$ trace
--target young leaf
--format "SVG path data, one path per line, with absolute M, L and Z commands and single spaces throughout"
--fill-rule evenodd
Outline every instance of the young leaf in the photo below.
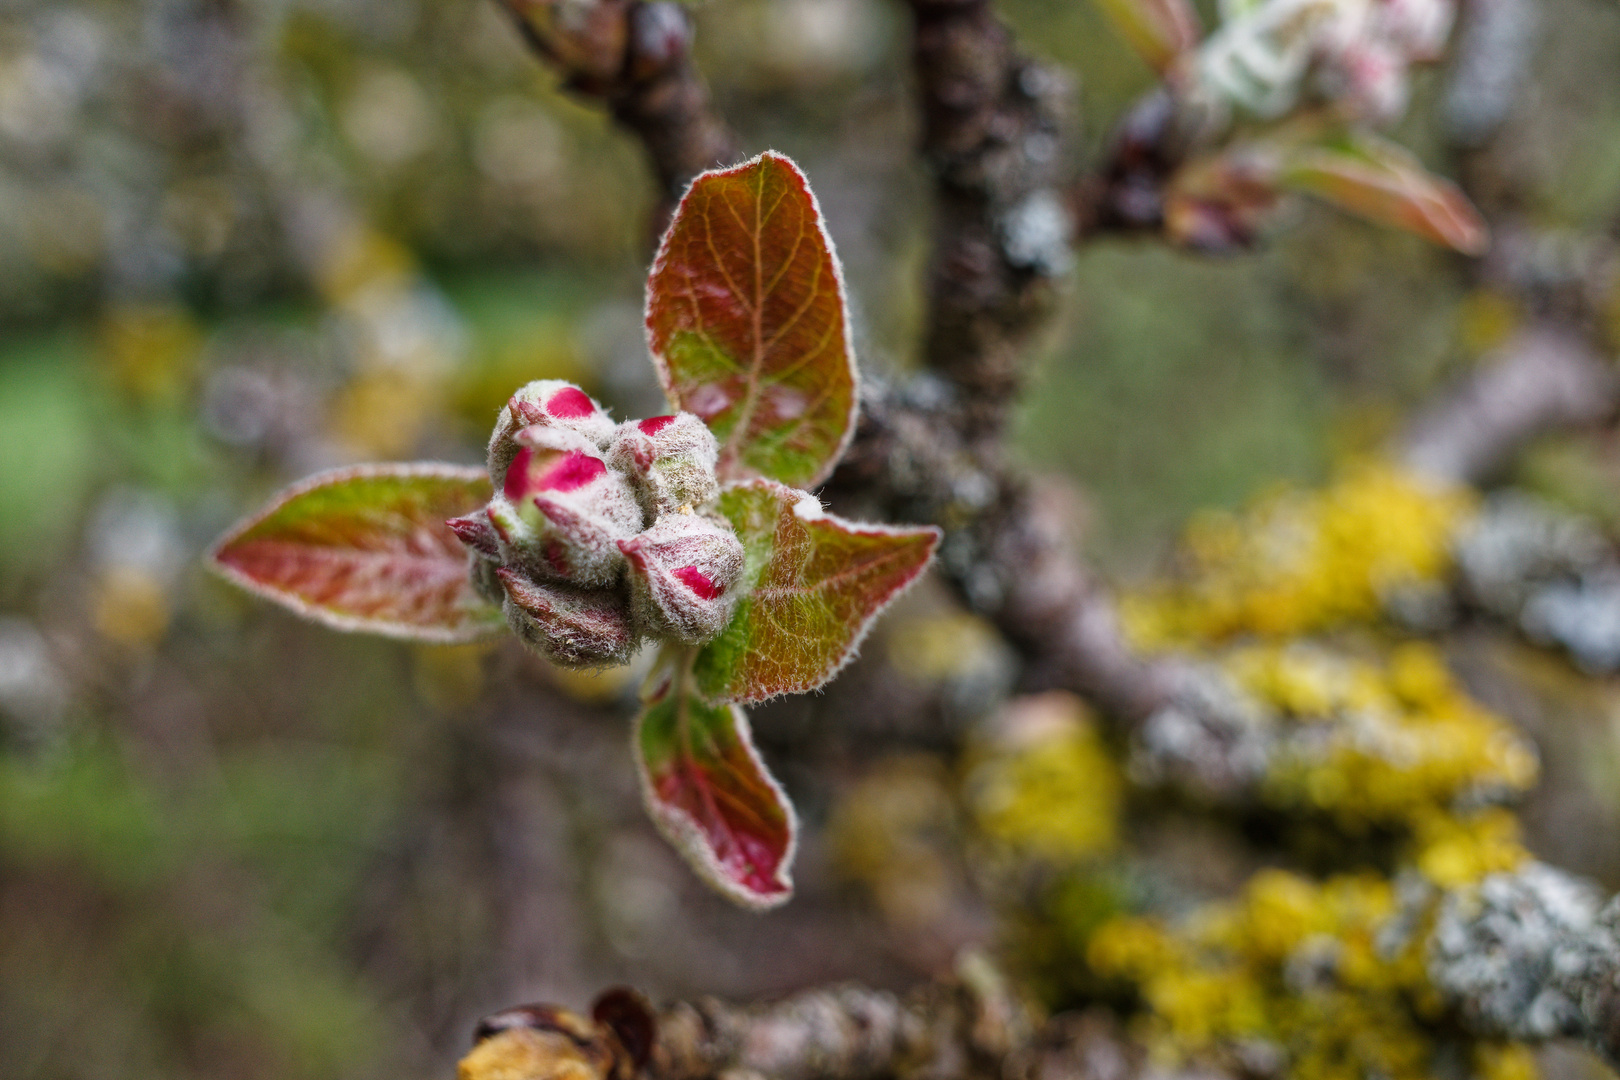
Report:
M 847 662 L 881 610 L 921 574 L 941 537 L 934 527 L 901 528 L 854 523 L 823 512 L 814 497 L 765 479 L 733 485 L 722 492 L 717 509 L 732 522 L 746 554 L 739 602 L 725 630 L 696 654 L 695 677 L 698 691 L 709 701 L 749 703 L 783 694 L 808 691 L 823 685 Z
M 445 522 L 479 507 L 490 498 L 490 483 L 483 469 L 428 463 L 355 466 L 320 473 L 282 492 L 266 508 L 238 523 L 217 542 L 208 559 L 213 568 L 233 583 L 284 606 L 306 618 L 340 629 L 429 642 L 466 642 L 496 631 L 503 625 L 500 611 L 477 595 L 469 579 L 468 551 Z
M 1193 48 L 1200 39 L 1200 27 L 1196 13 L 1185 0 L 1098 0 L 1098 4 L 1120 34 L 1152 67 L 1162 72 L 1178 57 Z
M 1301 146 L 1291 151 L 1282 164 L 1279 185 L 1313 194 L 1348 212 L 1379 224 L 1401 228 L 1468 255 L 1480 255 L 1490 244 L 1486 224 L 1464 194 L 1452 183 L 1427 171 L 1409 151 L 1389 141 L 1367 133 L 1359 133 L 1333 144 Z
M 648 284 L 646 318 L 649 341 L 662 383 L 674 407 L 700 416 L 720 440 L 718 471 L 722 480 L 761 476 L 797 486 L 813 486 L 829 474 L 853 433 L 857 402 L 855 370 L 840 268 L 816 202 L 802 173 L 786 157 L 768 152 L 740 166 L 699 175 L 685 194 L 661 243 Z
M 757 909 L 774 907 L 791 897 L 792 887 L 789 871 L 797 841 L 797 821 L 790 802 L 754 748 L 745 712 L 736 705 L 709 706 L 689 691 L 688 654 L 682 653 L 653 681 L 654 690 L 636 721 L 633 743 L 646 806 L 657 826 L 703 879 L 738 904 Z

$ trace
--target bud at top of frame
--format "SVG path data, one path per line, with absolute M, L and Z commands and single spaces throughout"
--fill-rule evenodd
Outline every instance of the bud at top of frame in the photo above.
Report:
M 619 426 L 608 453 L 609 464 L 628 475 L 649 518 L 683 508 L 700 508 L 716 497 L 719 489 L 715 474 L 719 443 L 707 426 L 695 413 L 681 413 L 625 422 Z
M 488 467 L 492 480 L 499 489 L 504 483 L 507 470 L 518 450 L 517 433 L 529 427 L 550 427 L 578 434 L 599 451 L 606 449 L 614 436 L 616 426 L 603 409 L 577 386 L 562 380 L 536 380 L 524 386 L 513 395 L 499 413 L 488 447 Z

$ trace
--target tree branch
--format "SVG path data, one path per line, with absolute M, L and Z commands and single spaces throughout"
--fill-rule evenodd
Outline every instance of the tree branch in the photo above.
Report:
M 1519 333 L 1458 386 L 1419 413 L 1398 443 L 1398 457 L 1410 470 L 1447 484 L 1474 484 L 1498 472 L 1526 442 L 1551 430 L 1596 423 L 1614 414 L 1620 381 L 1613 369 L 1582 336 L 1558 326 L 1542 322 Z
M 913 59 L 924 126 L 922 154 L 935 173 L 936 217 L 929 283 L 930 307 L 924 354 L 927 365 L 951 381 L 963 393 L 962 432 L 972 440 L 999 436 L 1009 404 L 1020 387 L 1027 336 L 1049 308 L 1051 277 L 1067 269 L 1072 223 L 1059 190 L 1070 88 L 1067 77 L 1022 55 L 988 0 L 909 0 L 914 16 Z
M 656 218 L 660 228 L 690 180 L 705 169 L 732 163 L 737 155 L 737 139 L 713 109 L 709 92 L 691 59 L 692 25 L 684 7 L 669 0 L 596 0 L 584 5 L 569 5 L 560 0 L 501 0 L 532 50 L 562 76 L 571 91 L 605 103 L 618 123 L 637 137 L 648 154 L 663 201 Z
M 1544 864 L 1530 863 L 1513 873 L 1492 875 L 1478 886 L 1446 896 L 1429 941 L 1429 974 L 1436 987 L 1458 1004 L 1468 1024 L 1480 1035 L 1531 1042 L 1568 1037 L 1587 1042 L 1615 1068 L 1620 1068 L 1620 897 L 1601 907 L 1600 895 L 1591 885 Z
M 989 1080 L 1136 1080 L 1140 1078 L 1220 1080 L 1214 1072 L 1172 1072 L 1150 1067 L 1145 1049 L 1125 1039 L 1112 1018 L 1100 1012 L 1060 1015 L 1037 1027 L 994 970 L 981 960 L 967 958 L 957 979 L 925 984 L 904 995 L 853 985 L 811 989 L 773 1003 L 737 1006 L 710 998 L 672 1004 L 655 1013 L 634 991 L 610 990 L 597 1000 L 590 1020 L 549 1005 L 525 1006 L 492 1016 L 480 1024 L 476 1045 L 459 1066 L 459 1080 L 651 1080 Z
M 481 1021 L 473 1049 L 460 1064 L 459 1080 L 831 1080 L 1130 1080 L 1147 1077 L 1218 1080 L 1221 1075 L 1196 1061 L 1169 1075 L 1150 1063 L 1144 1047 L 1122 1037 L 1114 1020 L 1101 1012 L 1061 1014 L 1037 1026 L 991 966 L 970 955 L 960 965 L 957 979 L 924 984 L 904 996 L 854 985 L 810 989 L 772 1003 L 737 1006 L 711 998 L 671 1004 L 656 1013 L 634 990 L 610 990 L 597 1000 L 590 1020 L 551 1005 L 531 1005 L 508 1010 Z M 1429 980 L 1480 1037 L 1536 1043 L 1563 1038 L 1580 1039 L 1620 1066 L 1620 899 L 1603 906 L 1591 885 L 1537 862 L 1513 872 L 1491 875 L 1479 884 L 1438 896 L 1430 889 L 1411 896 L 1416 909 L 1438 908 L 1424 945 Z

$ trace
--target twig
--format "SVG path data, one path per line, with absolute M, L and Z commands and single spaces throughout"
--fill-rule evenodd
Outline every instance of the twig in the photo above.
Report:
M 1554 325 L 1540 324 L 1519 333 L 1455 389 L 1419 413 L 1400 441 L 1398 456 L 1410 470 L 1446 484 L 1474 484 L 1493 475 L 1534 437 L 1552 430 L 1595 423 L 1613 414 L 1620 389 L 1620 378 L 1583 337 Z
M 692 25 L 682 5 L 667 0 L 596 0 L 563 13 L 561 0 L 501 0 L 536 54 L 561 74 L 572 92 L 605 102 L 617 122 L 636 136 L 646 151 L 664 201 L 656 218 L 660 227 L 690 180 L 702 170 L 731 163 L 737 155 L 737 139 L 712 108 L 709 92 L 692 62 Z
M 1100 1012 L 1060 1015 L 1037 1027 L 994 970 L 981 960 L 968 958 L 956 980 L 924 984 L 903 996 L 855 985 L 811 989 L 773 1003 L 738 1006 L 710 998 L 670 1005 L 655 1013 L 635 991 L 610 990 L 597 1000 L 590 1020 L 549 1005 L 523 1006 L 488 1018 L 480 1025 L 477 1044 L 460 1065 L 460 1080 L 624 1080 L 639 1075 L 651 1080 L 934 1080 L 1136 1080 L 1140 1077 L 1220 1079 L 1214 1073 L 1173 1073 L 1149 1067 L 1145 1050 L 1123 1037 L 1113 1019 Z

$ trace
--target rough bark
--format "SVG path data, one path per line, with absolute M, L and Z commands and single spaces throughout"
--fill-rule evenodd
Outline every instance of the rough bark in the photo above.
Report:
M 810 989 L 773 1003 L 737 1005 L 710 998 L 670 1004 L 655 1013 L 633 991 L 613 990 L 600 997 L 589 1020 L 549 1005 L 522 1006 L 488 1018 L 481 1024 L 473 1051 L 460 1063 L 460 1080 L 619 1080 L 640 1074 L 650 1080 L 991 1080 L 1172 1080 L 1217 1074 L 1152 1068 L 1142 1048 L 1126 1039 L 1106 1013 L 1063 1014 L 1037 1025 L 988 964 L 969 958 L 957 979 L 925 984 L 903 995 L 855 985 Z
M 961 430 L 970 440 L 993 439 L 1001 433 L 1008 407 L 1020 387 L 1028 335 L 1049 307 L 1051 277 L 1068 267 L 1072 223 L 1060 191 L 1070 83 L 1062 74 L 1021 54 L 988 0 L 909 0 L 914 17 L 913 62 L 924 128 L 922 152 L 935 177 L 936 217 L 929 283 L 930 307 L 924 349 L 925 362 L 961 392 Z

